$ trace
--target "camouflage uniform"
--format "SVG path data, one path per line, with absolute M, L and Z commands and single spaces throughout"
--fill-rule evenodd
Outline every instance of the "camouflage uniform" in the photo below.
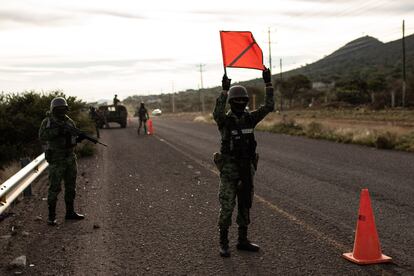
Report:
M 271 71 L 265 67 L 263 71 L 263 79 L 266 85 L 265 104 L 255 111 L 251 112 L 245 111 L 249 98 L 246 88 L 240 85 L 235 85 L 230 87 L 231 81 L 225 73 L 222 82 L 223 91 L 217 99 L 213 115 L 221 135 L 221 144 L 220 153 L 215 153 L 214 160 L 220 172 L 220 184 L 219 193 L 220 209 L 218 222 L 220 237 L 220 256 L 225 257 L 230 257 L 228 234 L 231 223 L 232 213 L 237 201 L 238 209 L 237 219 L 238 229 L 238 238 L 237 249 L 253 252 L 259 251 L 260 247 L 256 244 L 250 242 L 247 237 L 248 227 L 250 223 L 250 209 L 252 205 L 254 191 L 253 178 L 257 168 L 258 156 L 256 152 L 256 148 L 257 144 L 254 135 L 254 129 L 259 122 L 270 112 L 274 110 L 273 90 L 271 80 Z M 231 110 L 225 113 L 226 101 L 228 100 Z
M 223 92 L 217 99 L 215 108 L 213 114 L 214 119 L 217 123 L 222 139 L 221 160 L 219 160 L 220 176 L 219 201 L 221 206 L 219 216 L 218 225 L 224 228 L 228 228 L 231 224 L 232 213 L 235 206 L 237 197 L 238 208 L 237 223 L 240 226 L 248 226 L 250 222 L 249 214 L 253 195 L 253 177 L 256 169 L 257 161 L 255 151 L 250 158 L 250 171 L 250 176 L 251 185 L 250 196 L 250 203 L 248 198 L 241 196 L 240 190 L 243 189 L 242 177 L 243 172 L 240 169 L 240 157 L 233 154 L 223 149 L 223 141 L 230 141 L 232 136 L 240 135 L 237 131 L 229 129 L 229 121 L 234 120 L 235 124 L 239 126 L 241 131 L 244 136 L 253 135 L 252 140 L 255 143 L 253 130 L 258 123 L 270 112 L 274 109 L 273 87 L 270 85 L 266 87 L 265 104 L 255 111 L 251 112 L 246 112 L 239 118 L 229 110 L 226 114 L 225 109 L 227 98 L 227 93 Z
M 65 200 L 67 212 L 73 211 L 73 206 L 76 193 L 76 185 L 77 169 L 76 156 L 74 152 L 74 148 L 76 145 L 76 136 L 73 136 L 70 132 L 66 132 L 57 126 L 58 122 L 60 124 L 64 123 L 69 125 L 75 127 L 74 121 L 67 116 L 63 121 L 56 118 L 52 115 L 51 115 L 42 121 L 39 131 L 39 137 L 42 142 L 46 143 L 46 148 L 45 152 L 46 158 L 49 164 L 49 180 L 48 201 L 49 209 L 56 209 L 57 197 L 61 189 L 61 181 L 64 180 L 65 190 Z
M 100 138 L 100 134 L 99 130 L 101 119 L 100 112 L 99 114 L 95 107 L 90 107 L 89 113 L 89 117 L 94 121 L 95 125 L 95 129 L 97 137 L 98 138 Z

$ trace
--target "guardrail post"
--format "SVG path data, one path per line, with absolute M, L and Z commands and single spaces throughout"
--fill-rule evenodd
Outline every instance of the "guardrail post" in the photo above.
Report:
M 31 183 L 23 192 L 23 196 L 26 197 L 32 196 L 32 192 Z M 23 168 L 31 162 L 30 158 L 26 157 L 25 158 L 21 158 L 20 160 L 21 166 L 21 168 Z

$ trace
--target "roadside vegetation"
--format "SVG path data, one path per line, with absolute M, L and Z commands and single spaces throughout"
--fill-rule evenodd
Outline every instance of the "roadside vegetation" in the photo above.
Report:
M 403 76 L 400 41 L 384 43 L 370 37 L 363 37 L 347 44 L 330 55 L 314 63 L 280 74 L 273 75 L 273 85 L 275 89 L 276 112 L 270 115 L 258 127 L 262 130 L 292 135 L 297 135 L 345 143 L 354 143 L 378 148 L 414 151 L 414 68 L 412 63 L 406 63 L 406 89 L 403 95 Z M 149 108 L 160 108 L 165 116 L 175 110 L 174 114 L 182 112 L 189 113 L 199 112 L 203 113 L 194 117 L 196 122 L 212 122 L 212 117 L 208 114 L 212 112 L 217 97 L 221 90 L 220 86 L 210 88 L 182 91 L 177 93 L 145 96 L 130 96 L 123 101 L 134 106 L 144 100 Z M 264 100 L 263 80 L 259 78 L 237 83 L 246 87 L 250 98 L 249 109 L 254 111 Z M 407 57 L 414 58 L 414 34 L 406 38 L 407 48 Z M 218 86 L 220 82 L 220 75 L 217 80 Z
M 299 110 L 271 113 L 258 125 L 257 129 L 263 131 L 296 136 L 303 136 L 315 139 L 322 139 L 342 143 L 356 144 L 373 147 L 380 149 L 393 149 L 414 152 L 414 110 L 383 110 L 379 112 L 359 109 L 351 110 Z M 199 123 L 208 123 L 215 124 L 211 114 L 191 113 L 187 117 L 182 113 L 175 116 L 181 119 L 185 119 L 192 120 Z
M 321 120 L 316 121 L 312 120 L 303 120 L 300 124 L 294 119 L 286 116 L 279 120 L 267 121 L 266 124 L 259 125 L 258 129 L 260 130 L 289 135 L 304 136 L 315 139 L 322 139 L 342 143 L 358 144 L 373 147 L 380 149 L 394 149 L 414 152 L 414 129 L 405 127 L 381 125 L 377 122 L 372 122 L 371 126 L 363 123 L 354 122 L 351 124 L 346 121 L 338 121 L 333 122 Z
M 74 97 L 66 97 L 63 92 L 59 91 L 48 93 L 40 94 L 33 91 L 16 94 L 0 94 L 0 177 L 5 177 L 10 176 L 11 170 L 15 170 L 20 167 L 16 165 L 20 158 L 28 157 L 32 159 L 43 152 L 42 146 L 38 138 L 38 130 L 42 121 L 46 116 L 46 112 L 49 110 L 51 101 L 54 97 L 59 96 L 65 97 L 70 107 L 69 116 L 75 120 L 77 127 L 88 133 L 94 133 L 94 123 L 88 118 L 86 103 Z M 81 156 L 93 155 L 94 151 L 95 145 L 87 142 L 83 142 L 77 148 L 77 153 Z

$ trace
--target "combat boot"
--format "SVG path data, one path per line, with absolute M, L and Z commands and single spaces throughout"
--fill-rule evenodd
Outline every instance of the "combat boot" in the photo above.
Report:
M 49 205 L 48 208 L 48 215 L 47 224 L 51 226 L 55 226 L 57 225 L 56 214 L 56 205 Z
M 66 203 L 66 212 L 65 219 L 68 220 L 81 220 L 85 218 L 85 216 L 81 214 L 79 214 L 74 211 L 74 207 L 73 202 L 71 203 Z
M 220 235 L 220 256 L 223 257 L 230 257 L 229 245 L 228 234 L 228 228 L 221 228 L 219 229 Z
M 255 252 L 259 251 L 260 247 L 256 244 L 250 242 L 247 238 L 247 227 L 239 227 L 238 230 L 239 237 L 238 240 L 237 249 L 246 251 Z

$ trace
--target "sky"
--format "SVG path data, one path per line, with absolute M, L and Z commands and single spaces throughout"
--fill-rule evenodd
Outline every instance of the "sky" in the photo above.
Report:
M 268 0 L 256 1 L 234 0 L 182 1 L 154 0 L 148 1 L 122 0 L 0 0 L 0 92 L 14 93 L 32 90 L 43 92 L 62 90 L 65 94 L 78 97 L 86 101 L 112 99 L 115 93 L 121 100 L 128 96 L 168 93 L 192 89 L 220 86 L 223 70 L 219 31 L 251 31 L 264 52 L 264 65 L 269 66 L 269 47 L 268 32 L 270 29 L 273 74 L 280 71 L 279 60 L 283 62 L 283 71 L 296 68 L 318 60 L 358 37 L 369 35 L 386 42 L 401 38 L 401 22 L 405 18 L 406 34 L 414 34 L 414 1 L 410 0 L 330 0 Z M 228 75 L 234 82 L 261 77 L 261 71 L 249 69 L 228 69 Z M 200 63 L 203 71 L 200 75 Z

